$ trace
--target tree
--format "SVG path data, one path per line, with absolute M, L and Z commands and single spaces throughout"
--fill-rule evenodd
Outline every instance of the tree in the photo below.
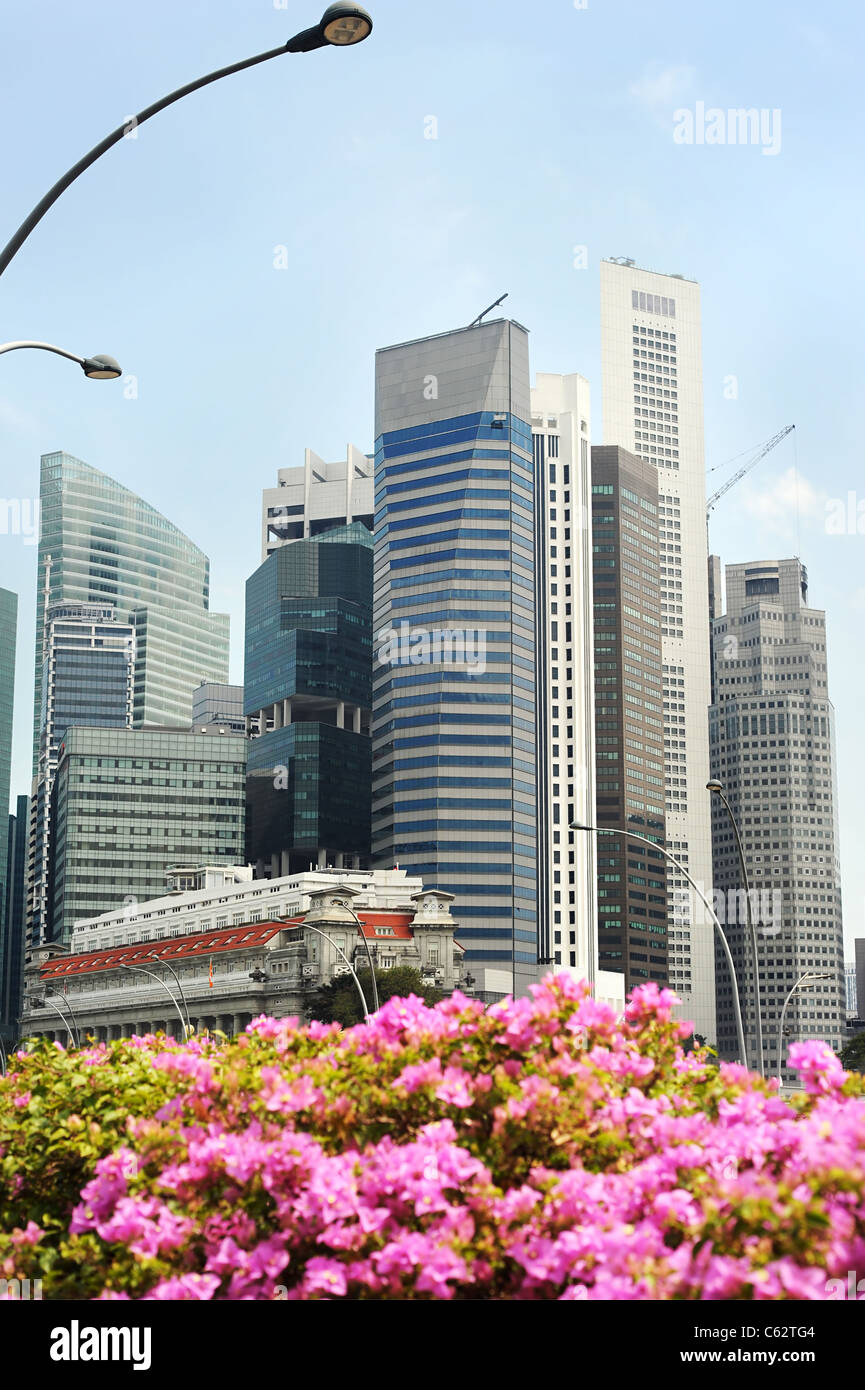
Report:
M 337 977 L 316 991 L 305 1005 L 308 1019 L 326 1023 L 337 1022 L 347 1028 L 363 1021 L 363 1013 L 357 987 L 350 974 Z M 412 994 L 419 996 L 430 1007 L 443 998 L 442 992 L 423 983 L 420 972 L 412 966 L 405 965 L 375 971 L 380 1005 L 394 997 L 406 997 Z M 361 987 L 371 1010 L 373 1006 L 372 984 L 369 969 L 357 971 Z
M 847 1071 L 865 1072 L 865 1031 L 854 1036 L 842 1049 L 839 1055 L 842 1064 Z

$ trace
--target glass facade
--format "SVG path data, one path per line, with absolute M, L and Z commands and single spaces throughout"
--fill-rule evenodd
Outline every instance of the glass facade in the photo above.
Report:
M 369 733 L 372 667 L 372 537 L 361 522 L 309 539 L 286 544 L 271 554 L 247 582 L 245 693 L 246 713 L 259 718 L 260 736 L 252 741 L 249 749 L 247 855 L 260 875 L 277 876 L 317 864 L 356 866 L 369 861 L 371 750 Z
M 376 454 L 376 581 L 373 750 L 373 862 L 398 866 L 455 895 L 460 939 L 482 994 L 522 993 L 537 975 L 534 470 L 531 432 L 527 332 L 514 322 L 499 321 L 382 350 L 377 355 Z
M 229 616 L 209 612 L 209 561 L 198 547 L 156 510 L 114 479 L 63 452 L 41 457 L 41 529 L 38 559 L 38 602 L 41 615 L 54 604 L 73 602 L 104 605 L 113 609 L 116 620 L 134 625 L 136 636 L 136 660 L 133 725 L 190 725 L 193 692 L 202 680 L 228 681 Z M 45 632 L 42 622 L 37 624 L 34 726 L 34 772 L 38 758 Z
M 665 759 L 659 559 L 658 482 L 656 466 L 617 446 L 602 446 L 591 450 L 596 750 L 596 823 L 600 829 L 622 829 L 662 847 L 665 842 Z M 671 909 L 667 889 L 667 861 L 661 849 L 613 834 L 598 836 L 597 857 L 599 968 L 625 975 L 625 995 L 648 980 L 667 985 Z
M 132 719 L 135 637 L 133 625 L 113 621 L 114 610 L 109 606 L 63 603 L 48 608 L 44 625 L 38 772 L 33 789 L 31 841 L 30 941 L 46 940 L 50 917 L 48 899 L 51 826 L 51 795 L 57 763 L 58 747 L 66 731 L 75 725 L 128 728 Z
M 51 938 L 68 942 L 74 921 L 164 894 L 167 869 L 184 864 L 238 864 L 244 862 L 244 796 L 247 744 L 245 736 L 194 733 L 173 729 L 135 731 L 76 727 L 68 732 L 61 746 L 52 797 L 53 833 L 50 876 Z
M 4 956 L 6 949 L 6 903 L 8 891 L 8 845 L 5 830 L 9 808 L 10 794 L 16 642 L 17 636 L 17 594 L 0 588 L 0 823 L 4 828 L 4 833 L 0 833 L 0 996 L 2 992 L 4 975 Z M 0 997 L 0 1024 L 2 1019 L 3 1001 Z
M 16 798 L 16 812 L 8 817 L 7 862 L 8 869 L 5 902 L 5 915 L 0 924 L 0 1035 L 9 1043 L 17 1040 L 23 981 L 23 956 L 26 909 L 26 884 L 29 802 L 25 795 Z

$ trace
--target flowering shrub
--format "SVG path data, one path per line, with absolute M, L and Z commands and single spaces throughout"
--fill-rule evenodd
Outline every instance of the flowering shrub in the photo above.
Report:
M 829 1278 L 865 1275 L 865 1112 L 862 1080 L 847 1075 L 823 1043 L 796 1044 L 790 1051 L 806 1090 L 790 1101 L 739 1065 L 711 1066 L 705 1054 L 681 1051 L 691 1026 L 672 1021 L 674 995 L 651 984 L 636 990 L 622 1021 L 570 977 L 563 974 L 534 987 L 531 996 L 487 1009 L 458 994 L 430 1009 L 416 998 L 392 999 L 368 1023 L 351 1029 L 261 1017 L 231 1045 L 148 1037 L 67 1053 L 55 1043 L 19 1053 L 0 1091 L 0 1276 L 42 1277 L 44 1297 L 128 1299 L 824 1299 Z

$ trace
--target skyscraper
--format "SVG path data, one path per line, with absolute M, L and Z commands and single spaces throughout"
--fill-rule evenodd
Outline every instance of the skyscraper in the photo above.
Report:
M 51 799 L 56 745 L 65 725 L 114 726 L 132 721 L 133 726 L 190 726 L 193 692 L 202 680 L 228 681 L 228 616 L 209 612 L 209 562 L 205 554 L 154 508 L 102 472 L 62 452 L 43 456 L 41 468 L 41 526 L 38 567 L 34 741 L 34 779 L 31 804 L 27 937 L 34 944 L 50 930 L 47 872 L 51 851 Z M 134 636 L 134 677 L 128 709 L 123 651 Z
M 709 796 L 705 789 L 709 772 L 707 714 L 710 698 L 709 610 L 707 577 L 700 301 L 698 285 L 679 276 L 658 274 L 635 266 L 605 261 L 601 267 L 603 443 L 622 446 L 658 469 L 665 746 L 665 813 L 667 846 L 706 892 L 713 879 Z M 670 979 L 683 1001 L 682 1013 L 709 1042 L 715 1041 L 714 947 L 685 879 L 670 867 L 668 885 L 673 932 L 669 944 Z
M 44 616 L 38 766 L 32 789 L 30 851 L 29 937 L 33 941 L 44 939 L 50 917 L 48 900 L 51 827 L 51 797 L 60 742 L 68 728 L 83 724 L 105 727 L 130 727 L 132 719 L 135 640 L 133 625 L 115 621 L 112 605 L 65 603 L 51 605 Z
M 26 882 L 29 812 L 29 802 L 27 796 L 17 796 L 16 811 L 8 816 L 7 861 L 7 890 L 5 900 L 5 915 L 0 920 L 0 1037 L 13 1042 L 19 1037 L 18 1024 L 21 1007 L 25 921 L 26 917 Z
M 193 691 L 203 680 L 228 681 L 229 617 L 209 611 L 209 560 L 179 529 L 134 493 L 100 471 L 62 452 L 43 456 L 41 468 L 41 531 L 38 556 L 38 614 L 58 603 L 98 604 L 112 607 L 117 621 L 135 626 L 136 662 L 133 707 L 133 725 L 190 725 Z M 37 621 L 34 723 L 34 770 L 38 752 L 44 631 Z
M 10 796 L 16 647 L 17 633 L 17 594 L 0 588 L 0 1023 L 2 1023 L 4 964 L 4 952 L 8 949 L 7 936 L 7 903 L 9 875 L 7 824 Z
M 276 878 L 314 866 L 367 867 L 370 859 L 370 835 L 373 539 L 360 521 L 277 547 L 247 582 L 244 700 L 246 712 L 261 731 L 249 744 L 247 788 L 247 857 L 256 867 L 256 875 Z
M 757 926 L 763 1044 L 767 1074 L 778 1074 L 778 1033 L 786 996 L 804 973 L 826 976 L 792 995 L 785 1017 L 784 1058 L 790 1041 L 824 1040 L 837 1050 L 842 1046 L 845 1013 L 844 968 L 835 774 L 834 711 L 828 694 L 825 613 L 809 607 L 807 571 L 798 559 L 726 566 L 726 609 L 713 625 L 716 700 L 710 712 L 711 772 L 723 785 L 739 829 Z M 728 905 L 726 930 L 738 976 L 750 1064 L 756 1059 L 756 1020 L 752 950 L 738 894 L 743 888 L 735 837 L 722 803 L 715 797 L 713 828 L 716 893 L 725 893 Z M 718 957 L 718 1044 L 726 1056 L 736 1053 L 731 987 L 726 964 Z
M 594 823 L 595 803 L 590 434 L 589 383 L 580 375 L 539 374 L 530 398 L 535 470 L 538 766 L 538 905 L 540 957 L 595 982 L 597 971 L 596 840 L 589 835 L 568 836 L 570 822 Z
M 662 646 L 659 577 L 658 474 L 655 465 L 616 446 L 592 449 L 592 541 L 594 572 L 594 649 L 598 828 L 623 829 L 663 847 L 665 841 L 664 802 L 664 738 L 662 696 Z M 603 969 L 623 972 L 626 992 L 650 980 L 665 985 L 669 976 L 666 860 L 661 851 L 621 836 L 601 835 L 597 844 L 599 960 Z
M 380 350 L 376 362 L 376 550 L 373 725 L 373 862 L 402 866 L 456 897 L 469 968 L 486 998 L 525 991 L 537 974 L 537 861 L 535 659 L 534 481 L 527 330 L 513 321 L 497 320 Z

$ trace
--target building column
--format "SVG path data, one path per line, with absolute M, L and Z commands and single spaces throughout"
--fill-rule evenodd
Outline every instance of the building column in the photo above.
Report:
M 290 854 L 288 850 L 282 850 L 280 858 L 280 877 L 286 877 L 290 875 Z
M 284 705 L 283 701 L 276 701 L 273 706 L 273 711 L 274 729 L 279 729 L 283 727 L 283 717 Z
M 356 706 L 353 711 L 353 732 L 357 733 L 361 733 L 361 708 Z
M 336 726 L 340 729 L 345 729 L 345 702 L 338 700 L 336 710 Z
M 290 699 L 287 698 L 283 700 L 283 727 L 289 727 L 292 723 L 292 703 Z
M 271 856 L 270 863 L 270 874 L 271 878 L 275 878 L 280 877 L 280 855 L 277 853 Z

